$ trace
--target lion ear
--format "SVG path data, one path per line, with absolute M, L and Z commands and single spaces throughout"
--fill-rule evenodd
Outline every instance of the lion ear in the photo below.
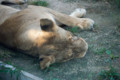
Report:
M 41 19 L 40 22 L 40 26 L 43 31 L 54 31 L 54 25 L 53 21 L 52 21 L 48 19 Z

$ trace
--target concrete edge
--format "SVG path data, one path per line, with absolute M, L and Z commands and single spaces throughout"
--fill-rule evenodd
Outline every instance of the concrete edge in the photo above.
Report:
M 22 70 L 20 72 L 20 76 L 18 76 L 18 80 L 43 80 L 43 79 L 36 76 L 32 74 Z M 14 66 L 6 64 L 1 61 L 0 62 L 0 69 L 3 65 L 5 68 L 8 68 L 12 70 L 13 72 L 16 68 Z M 4 74 L 0 72 L 0 77 L 4 78 L 4 80 L 10 80 L 10 74 L 6 73 L 4 73 Z M 11 79 L 13 80 L 17 80 L 15 75 L 13 75 Z

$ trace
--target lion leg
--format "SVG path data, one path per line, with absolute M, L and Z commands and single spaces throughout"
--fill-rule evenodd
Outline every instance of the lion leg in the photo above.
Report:
M 49 12 L 49 14 L 50 12 L 55 19 L 56 20 L 61 23 L 68 26 L 73 27 L 78 26 L 76 27 L 80 27 L 79 28 L 84 30 L 85 29 L 92 29 L 94 24 L 94 21 L 92 19 L 86 18 L 80 18 L 72 17 L 68 15 L 60 13 L 56 11 L 49 9 L 48 8 Z
M 92 19 L 86 18 L 78 18 L 67 15 L 56 11 L 51 9 L 39 6 L 39 9 L 45 11 L 46 13 L 50 13 L 51 16 L 58 22 L 65 25 L 72 27 L 77 27 L 75 26 L 79 27 L 79 28 L 84 30 L 85 29 L 92 29 L 94 24 L 94 21 Z M 36 8 L 35 6 L 29 6 L 29 8 L 35 7 Z
M 80 8 L 78 8 L 74 10 L 69 16 L 73 17 L 78 18 L 84 17 L 86 14 L 86 9 Z M 63 24 L 59 22 L 57 22 L 57 25 L 62 26 Z

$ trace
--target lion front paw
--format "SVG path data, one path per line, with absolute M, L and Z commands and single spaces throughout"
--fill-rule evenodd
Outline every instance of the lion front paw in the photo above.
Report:
M 76 25 L 79 27 L 83 30 L 89 29 L 93 29 L 94 23 L 95 22 L 91 19 L 87 18 L 82 18 L 81 21 Z
M 44 68 L 48 67 L 55 62 L 55 60 L 54 56 L 41 56 L 39 57 L 40 61 L 40 65 L 41 69 L 46 69 Z

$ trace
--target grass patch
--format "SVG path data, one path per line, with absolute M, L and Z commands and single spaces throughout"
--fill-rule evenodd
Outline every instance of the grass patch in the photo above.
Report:
M 99 79 L 97 80 L 120 80 L 120 74 L 118 73 L 117 72 L 115 68 L 111 67 L 110 68 L 109 70 L 104 70 L 99 73 Z
M 73 33 L 75 33 L 79 32 L 79 28 L 77 26 L 70 28 L 68 27 L 65 29 Z
M 119 8 L 120 6 L 120 0 L 115 0 L 117 5 L 118 5 Z
M 0 73 L 5 73 L 9 74 L 12 78 L 14 74 L 16 76 L 16 80 L 18 80 L 18 78 L 20 75 L 21 69 L 15 67 L 13 68 L 8 68 L 13 66 L 9 65 L 9 67 L 6 67 L 1 64 L 0 65 L 1 65 L 0 69 Z
M 98 48 L 95 52 L 95 53 L 100 55 L 107 54 L 110 58 L 112 60 L 120 57 L 116 55 L 115 55 L 111 52 L 112 51 L 105 48 L 101 47 L 102 48 Z
M 96 24 L 94 24 L 94 28 L 98 28 L 98 25 Z
M 108 54 L 111 60 L 118 58 L 120 57 L 118 56 L 113 55 L 111 51 L 110 50 L 106 50 L 105 53 Z
M 101 48 L 101 50 L 100 48 L 98 52 L 103 54 L 104 53 L 108 55 L 109 57 L 108 61 L 107 61 L 109 64 L 109 70 L 104 70 L 100 71 L 100 73 L 98 75 L 98 80 L 120 80 L 120 75 L 114 67 L 112 67 L 112 62 L 114 59 L 119 58 L 119 56 L 115 56 L 112 52 L 112 51 L 107 49 Z
M 101 55 L 104 53 L 105 53 L 106 49 L 102 47 L 97 49 L 96 49 L 95 53 Z
M 31 2 L 30 3 L 30 4 L 38 6 L 42 6 L 47 7 L 48 5 L 49 4 L 45 1 L 39 0 Z

